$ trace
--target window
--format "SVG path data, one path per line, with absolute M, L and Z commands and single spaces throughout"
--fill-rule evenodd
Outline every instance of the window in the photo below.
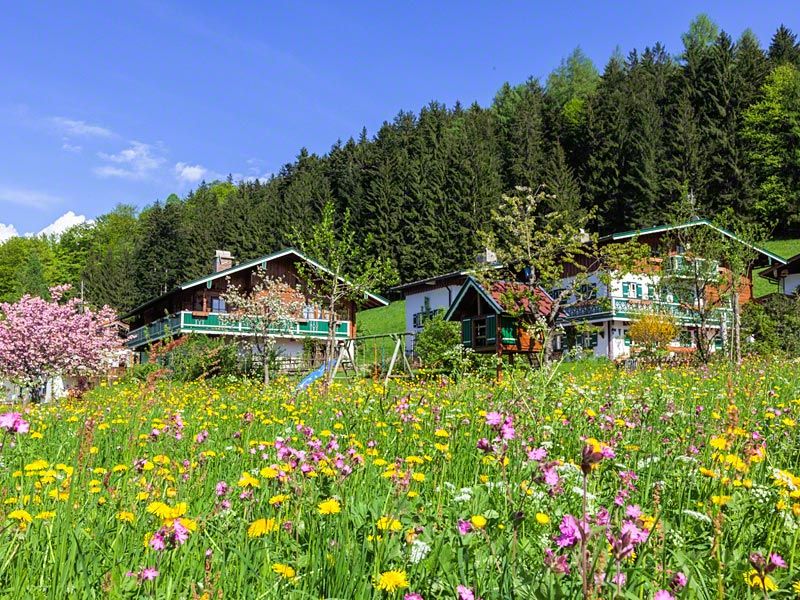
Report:
M 220 297 L 211 297 L 211 311 L 217 313 L 226 313 L 226 305 L 224 299 Z
M 475 346 L 478 347 L 485 346 L 487 342 L 487 327 L 485 317 L 480 319 L 475 319 Z
M 596 284 L 584 284 L 580 286 L 578 294 L 580 300 L 591 300 L 596 299 L 597 295 L 597 288 Z

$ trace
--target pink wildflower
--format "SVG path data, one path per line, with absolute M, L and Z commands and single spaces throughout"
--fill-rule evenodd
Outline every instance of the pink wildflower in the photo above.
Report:
M 476 597 L 473 591 L 469 588 L 463 585 L 458 584 L 457 589 L 457 596 L 458 600 L 476 600 Z

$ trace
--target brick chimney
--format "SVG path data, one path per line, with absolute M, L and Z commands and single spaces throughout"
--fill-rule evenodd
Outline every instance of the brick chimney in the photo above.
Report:
M 229 251 L 223 250 L 216 250 L 212 265 L 213 271 L 215 273 L 231 268 L 233 265 L 233 256 Z

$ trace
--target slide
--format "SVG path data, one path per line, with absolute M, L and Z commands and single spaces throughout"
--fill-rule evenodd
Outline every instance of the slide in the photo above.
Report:
M 300 381 L 295 390 L 295 393 L 302 391 L 308 388 L 312 383 L 320 378 L 325 374 L 327 370 L 334 367 L 336 360 L 329 360 L 307 375 Z

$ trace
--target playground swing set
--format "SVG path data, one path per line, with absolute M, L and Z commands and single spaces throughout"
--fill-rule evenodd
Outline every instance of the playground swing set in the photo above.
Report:
M 334 380 L 340 372 L 347 377 L 371 377 L 377 381 L 382 375 L 384 385 L 388 384 L 390 378 L 405 377 L 414 378 L 414 373 L 405 351 L 405 341 L 407 336 L 414 336 L 412 332 L 400 332 L 362 336 L 339 341 L 336 346 L 336 356 L 305 376 L 297 386 L 297 391 L 304 390 L 331 370 L 330 380 Z M 387 362 L 388 351 L 391 347 L 391 355 Z

